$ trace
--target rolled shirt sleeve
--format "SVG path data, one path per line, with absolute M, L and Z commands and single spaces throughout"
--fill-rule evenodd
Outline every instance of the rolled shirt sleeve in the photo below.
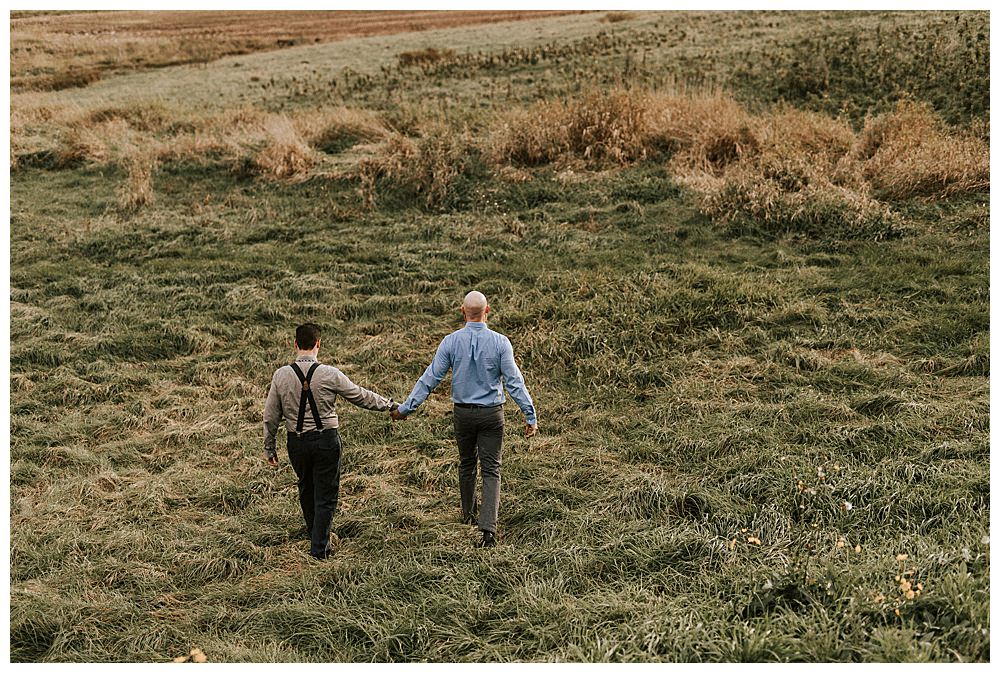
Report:
M 533 401 L 526 388 L 523 376 L 514 359 L 513 348 L 508 338 L 504 336 L 501 341 L 501 350 L 500 367 L 505 387 L 509 395 L 517 404 L 524 414 L 528 425 L 534 425 L 538 422 Z
M 273 457 L 277 455 L 276 448 L 276 435 L 283 418 L 283 414 L 280 397 L 277 391 L 276 380 L 277 372 L 272 378 L 268 394 L 265 402 L 263 424 L 264 428 L 264 446 L 265 454 L 269 457 Z
M 404 415 L 408 415 L 424 402 L 429 395 L 443 379 L 452 365 L 452 356 L 447 336 L 439 346 L 432 361 L 418 380 L 407 399 L 398 407 L 398 412 Z

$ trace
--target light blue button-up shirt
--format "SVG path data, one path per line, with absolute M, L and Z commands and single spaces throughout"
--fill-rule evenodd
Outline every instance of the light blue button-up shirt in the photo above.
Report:
M 514 360 L 512 345 L 507 337 L 491 330 L 482 322 L 467 322 L 465 327 L 448 335 L 442 340 L 432 361 L 417 382 L 409 396 L 398 408 L 399 413 L 407 415 L 418 407 L 451 369 L 452 373 L 452 401 L 458 403 L 491 406 L 505 403 L 504 387 L 525 415 L 527 424 L 534 425 L 537 421 L 534 404 L 525 386 L 524 379 Z

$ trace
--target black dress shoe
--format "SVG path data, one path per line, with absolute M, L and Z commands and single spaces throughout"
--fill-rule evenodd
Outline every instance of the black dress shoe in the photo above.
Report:
M 492 547 L 496 546 L 496 540 L 495 533 L 488 531 L 482 531 L 483 535 L 481 546 L 485 548 Z

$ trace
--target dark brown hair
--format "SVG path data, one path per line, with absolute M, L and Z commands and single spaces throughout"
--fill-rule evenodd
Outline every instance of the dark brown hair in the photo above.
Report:
M 321 336 L 319 326 L 313 323 L 306 323 L 297 327 L 295 335 L 295 341 L 299 350 L 312 350 Z

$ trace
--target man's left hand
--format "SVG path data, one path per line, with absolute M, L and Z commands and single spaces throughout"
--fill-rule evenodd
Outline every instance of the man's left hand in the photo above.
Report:
M 267 455 L 267 463 L 273 468 L 278 468 L 278 460 L 276 455 Z
M 406 415 L 399 412 L 397 408 L 390 410 L 390 416 L 393 421 L 405 421 L 407 417 Z
M 537 423 L 531 424 L 526 425 L 525 436 L 526 438 L 530 438 L 538 433 L 538 425 Z

